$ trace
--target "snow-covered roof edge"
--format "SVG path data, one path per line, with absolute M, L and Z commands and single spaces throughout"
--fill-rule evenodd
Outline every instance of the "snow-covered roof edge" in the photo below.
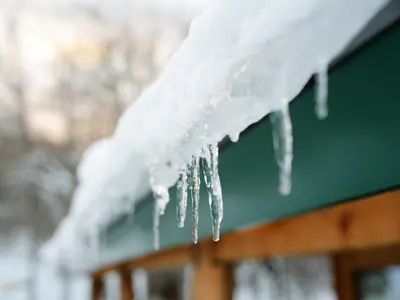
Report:
M 152 178 L 153 186 L 169 188 L 175 184 L 181 167 L 185 165 L 192 155 L 198 155 L 205 145 L 216 143 L 227 135 L 235 139 L 240 132 L 269 113 L 275 111 L 283 111 L 283 124 L 291 121 L 287 104 L 296 97 L 313 74 L 319 73 L 323 82 L 327 79 L 324 75 L 328 65 L 347 45 L 366 24 L 388 1 L 384 0 L 355 0 L 350 2 L 343 0 L 329 0 L 322 3 L 316 0 L 286 1 L 271 0 L 246 3 L 239 1 L 225 1 L 197 19 L 192 24 L 189 37 L 173 57 L 160 77 L 123 116 L 113 137 L 106 141 L 107 149 L 91 167 L 96 169 L 96 174 L 82 182 L 75 195 L 72 210 L 49 245 L 58 251 L 63 250 L 65 258 L 76 255 L 77 244 L 82 241 L 77 231 L 94 236 L 120 214 L 125 212 L 150 189 L 149 178 Z M 281 158 L 284 176 L 290 177 L 291 147 L 288 136 L 283 140 L 281 148 L 288 156 Z M 73 244 L 65 241 L 72 238 L 77 239 Z M 69 243 L 74 249 L 68 248 Z

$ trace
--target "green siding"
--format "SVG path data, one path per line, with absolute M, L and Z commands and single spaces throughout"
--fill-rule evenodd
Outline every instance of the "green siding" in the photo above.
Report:
M 293 187 L 291 196 L 285 197 L 278 194 L 278 171 L 274 158 L 272 144 L 271 127 L 268 120 L 264 120 L 244 134 L 238 142 L 225 148 L 220 155 L 220 175 L 222 183 L 225 210 L 222 231 L 227 232 L 252 225 L 280 219 L 334 204 L 353 198 L 397 186 L 400 181 L 400 28 L 397 24 L 339 65 L 331 74 L 329 80 L 329 117 L 323 121 L 317 120 L 314 114 L 314 95 L 312 89 L 307 89 L 290 105 L 292 117 L 294 136 Z M 107 232 L 107 246 L 103 249 L 104 261 L 112 260 L 153 251 L 152 245 L 142 246 L 140 251 L 135 251 L 135 242 L 130 235 L 133 225 L 152 234 L 152 201 L 148 201 L 130 223 L 122 220 Z M 184 229 L 179 229 L 176 224 L 175 207 L 175 190 L 170 192 L 172 201 L 161 219 L 160 232 L 162 249 L 181 244 L 191 243 L 191 217 L 189 209 Z M 201 194 L 199 234 L 201 238 L 211 234 L 211 224 L 204 185 Z

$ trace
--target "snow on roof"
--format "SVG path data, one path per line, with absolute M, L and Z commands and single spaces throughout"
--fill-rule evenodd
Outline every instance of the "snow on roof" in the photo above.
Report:
M 81 239 L 76 236 L 97 236 L 98 232 L 128 210 L 150 190 L 150 173 L 155 183 L 169 188 L 177 182 L 178 169 L 189 161 L 192 155 L 198 155 L 203 146 L 216 143 L 228 135 L 235 139 L 239 133 L 271 112 L 284 110 L 290 101 L 296 97 L 310 78 L 316 73 L 322 74 L 332 60 L 341 53 L 353 38 L 382 7 L 387 4 L 388 0 L 300 0 L 296 1 L 286 0 L 225 0 L 192 21 L 189 36 L 171 59 L 158 79 L 122 117 L 113 137 L 92 147 L 81 164 L 79 187 L 75 193 L 73 207 L 48 246 L 64 252 L 64 259 L 74 255 Z M 59 241 L 74 237 L 74 242 Z M 318 108 L 324 114 L 324 104 Z

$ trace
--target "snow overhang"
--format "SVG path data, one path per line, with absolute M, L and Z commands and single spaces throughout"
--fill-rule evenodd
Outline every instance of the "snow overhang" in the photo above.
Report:
M 149 176 L 166 187 L 173 187 L 178 177 L 178 168 L 183 165 L 194 155 L 198 155 L 203 145 L 218 143 L 227 135 L 235 136 L 270 113 L 281 109 L 297 96 L 316 71 L 320 58 L 328 64 L 353 51 L 363 43 L 399 17 L 399 2 L 395 1 L 382 10 L 373 21 L 368 21 L 389 2 L 382 0 L 329 1 L 322 3 L 311 0 L 302 0 L 290 5 L 280 1 L 254 1 L 254 7 L 240 1 L 227 1 L 194 21 L 188 38 L 171 60 L 160 77 L 123 116 L 113 137 L 107 140 L 100 156 L 87 166 L 96 173 L 83 180 L 75 194 L 73 207 L 49 245 L 58 251 L 64 250 L 63 258 L 74 255 L 68 244 L 76 246 L 89 236 L 97 238 L 99 231 L 107 227 L 122 214 L 128 211 L 150 191 Z M 65 242 L 74 235 L 76 243 Z M 368 27 L 360 33 L 368 23 Z

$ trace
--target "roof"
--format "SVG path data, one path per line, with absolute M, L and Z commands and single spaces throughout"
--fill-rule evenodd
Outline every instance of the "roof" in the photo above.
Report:
M 247 6 L 240 1 L 228 2 L 204 15 L 194 22 L 188 39 L 174 56 L 158 80 L 122 118 L 103 159 L 95 166 L 98 172 L 91 183 L 78 189 L 77 198 L 69 217 L 63 225 L 73 222 L 86 235 L 96 237 L 100 227 L 106 226 L 127 210 L 128 205 L 141 199 L 149 187 L 149 170 L 153 167 L 156 171 L 151 174 L 157 183 L 167 188 L 173 186 L 178 176 L 177 169 L 169 167 L 182 165 L 205 144 L 219 142 L 226 134 L 235 135 L 272 111 L 279 110 L 300 93 L 306 83 L 315 72 L 316 59 L 322 55 L 327 63 L 338 56 L 359 31 L 386 1 L 354 1 L 350 8 L 347 1 L 333 1 L 322 4 L 307 0 L 302 0 L 297 9 L 290 9 L 279 1 L 271 3 L 265 7 L 263 0 Z M 228 147 L 221 156 L 221 174 L 225 198 L 229 203 L 242 192 L 231 195 L 223 177 L 240 176 L 237 159 L 244 163 L 243 152 L 231 162 L 229 175 L 224 174 L 224 159 L 232 149 L 246 146 L 242 140 L 236 147 Z M 141 225 L 152 222 L 152 212 L 144 209 L 133 219 Z M 273 180 L 258 182 L 251 172 L 248 177 L 253 179 L 248 186 L 257 187 L 256 183 L 275 187 L 275 195 L 277 184 Z M 239 216 L 233 227 L 225 226 L 224 231 L 252 224 L 251 219 L 241 225 Z M 272 215 L 263 215 L 263 221 L 285 216 L 278 210 Z M 217 30 L 209 26 L 213 23 L 223 25 Z M 264 167 L 275 166 L 273 157 Z M 343 14 L 344 6 L 355 14 Z M 266 196 L 275 197 L 271 191 L 264 190 Z M 295 192 L 285 200 L 300 197 Z M 270 142 L 264 133 L 261 143 Z M 296 133 L 296 119 L 293 107 L 294 129 Z M 176 243 L 172 234 L 168 245 Z M 307 115 L 308 122 L 312 123 L 313 115 Z M 311 185 L 304 185 L 303 189 L 312 190 Z M 249 90 L 251 94 L 243 96 L 242 92 Z M 254 12 L 257 18 L 247 19 Z M 260 33 L 260 28 L 266 28 L 267 32 Z M 230 97 L 225 94 L 232 87 Z M 247 134 L 241 140 L 250 139 Z M 302 174 L 308 173 L 300 167 Z M 240 186 L 242 179 L 234 185 Z M 273 12 L 282 17 L 277 19 Z M 170 205 L 168 212 L 175 209 Z M 298 188 L 298 192 L 303 192 L 302 187 Z M 265 162 L 257 162 L 260 167 Z M 77 235 L 70 231 L 67 235 Z M 246 69 L 242 74 L 236 72 Z M 300 134 L 295 140 L 303 138 Z M 314 44 L 310 48 L 310 39 Z M 301 157 L 295 160 L 303 162 Z M 267 160 L 264 152 L 263 159 Z
M 296 135 L 293 172 L 293 190 L 289 197 L 281 196 L 277 190 L 278 181 L 277 168 L 273 158 L 272 140 L 270 124 L 266 118 L 245 133 L 238 143 L 227 146 L 220 154 L 220 175 L 224 191 L 225 209 L 222 231 L 228 232 L 258 224 L 272 221 L 333 205 L 362 196 L 379 192 L 400 185 L 400 159 L 398 155 L 400 140 L 395 138 L 400 127 L 400 120 L 397 113 L 400 108 L 398 84 L 397 79 L 400 68 L 400 61 L 396 59 L 400 49 L 400 29 L 398 23 L 336 67 L 330 76 L 330 115 L 325 121 L 318 121 L 313 115 L 313 90 L 311 86 L 304 91 L 291 106 L 294 131 Z M 138 256 L 154 251 L 151 240 L 138 240 L 135 236 L 137 229 L 145 236 L 152 236 L 152 226 L 153 202 L 151 196 L 138 206 L 134 216 L 123 218 L 109 228 L 102 254 L 102 263 Z M 175 206 L 172 202 L 160 222 L 161 249 L 164 249 L 190 243 L 190 220 L 186 220 L 186 226 L 180 230 L 176 224 Z M 203 193 L 200 202 L 200 218 L 199 231 L 200 237 L 210 237 L 211 230 L 206 193 Z M 170 192 L 174 202 L 175 189 Z M 135 247 L 140 243 L 140 248 Z

